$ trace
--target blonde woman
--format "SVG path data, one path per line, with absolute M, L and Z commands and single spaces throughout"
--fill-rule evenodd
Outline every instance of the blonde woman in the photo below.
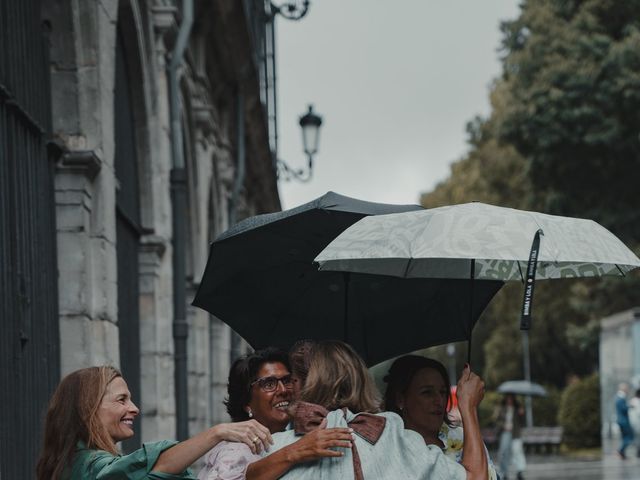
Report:
M 269 430 L 255 420 L 217 425 L 183 442 L 165 441 L 147 443 L 140 449 L 128 455 L 118 455 L 116 443 L 134 436 L 133 420 L 139 413 L 139 409 L 133 402 L 126 383 L 119 371 L 108 365 L 77 370 L 66 376 L 59 384 L 50 401 L 45 423 L 43 447 L 36 471 L 38 480 L 148 479 L 156 480 L 195 479 L 187 467 L 220 442 L 225 440 L 245 443 L 253 452 L 260 452 L 272 442 Z

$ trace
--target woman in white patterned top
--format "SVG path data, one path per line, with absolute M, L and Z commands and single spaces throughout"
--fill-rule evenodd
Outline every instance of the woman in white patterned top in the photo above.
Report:
M 453 401 L 449 376 L 444 365 L 436 360 L 416 355 L 406 355 L 395 360 L 384 380 L 388 384 L 385 396 L 385 408 L 400 415 L 404 421 L 405 428 L 413 430 L 421 434 L 427 445 L 436 445 L 450 458 L 461 464 L 463 456 L 463 429 L 459 421 L 452 419 L 451 410 Z M 486 451 L 489 480 L 497 480 L 496 469 Z

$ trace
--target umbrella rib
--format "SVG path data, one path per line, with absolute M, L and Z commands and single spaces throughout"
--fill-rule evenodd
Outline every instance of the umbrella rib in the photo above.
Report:
M 618 264 L 615 264 L 616 267 L 623 277 L 626 277 L 626 275 L 619 266 Z
M 413 257 L 411 257 L 407 260 L 403 274 L 403 278 L 407 278 L 407 274 L 410 267 L 411 262 L 413 259 Z
M 519 272 L 521 277 L 521 282 L 524 284 L 525 281 L 524 278 L 520 263 L 520 261 L 518 260 L 516 260 L 518 267 Z

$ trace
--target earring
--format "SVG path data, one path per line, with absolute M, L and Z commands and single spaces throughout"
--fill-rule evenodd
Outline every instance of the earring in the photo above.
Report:
M 249 409 L 248 408 L 247 413 L 249 417 L 249 418 L 253 418 L 253 415 L 251 410 Z

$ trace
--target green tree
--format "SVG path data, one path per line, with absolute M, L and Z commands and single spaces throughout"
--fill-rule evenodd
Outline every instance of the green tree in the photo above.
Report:
M 640 244 L 640 196 L 636 192 L 640 174 L 640 0 L 524 0 L 518 19 L 503 24 L 503 76 L 494 82 L 490 97 L 492 112 L 488 118 L 474 118 L 467 127 L 470 152 L 453 164 L 449 178 L 421 197 L 426 208 L 475 200 L 500 205 L 591 218 L 606 226 L 632 246 Z M 599 321 L 603 316 L 640 304 L 640 274 L 630 274 L 627 278 L 540 282 L 536 289 L 533 326 L 529 336 L 533 380 L 562 387 L 570 376 L 585 376 L 597 368 Z M 480 366 L 489 387 L 495 387 L 502 381 L 522 376 L 522 354 L 518 319 L 523 287 L 512 283 L 504 287 L 484 313 L 474 332 L 474 344 L 482 344 L 484 356 L 474 366 Z
M 582 380 L 578 380 L 567 387 L 561 397 L 558 413 L 558 424 L 564 427 L 563 442 L 570 447 L 594 447 L 600 445 L 600 388 L 598 375 L 594 374 Z
M 640 241 L 640 196 L 636 193 L 640 180 L 640 3 L 636 0 L 525 0 L 519 19 L 502 24 L 505 106 L 496 128 L 500 139 L 514 146 L 528 162 L 528 172 L 536 198 L 543 203 L 543 209 L 550 213 L 591 218 L 606 226 L 627 241 Z

